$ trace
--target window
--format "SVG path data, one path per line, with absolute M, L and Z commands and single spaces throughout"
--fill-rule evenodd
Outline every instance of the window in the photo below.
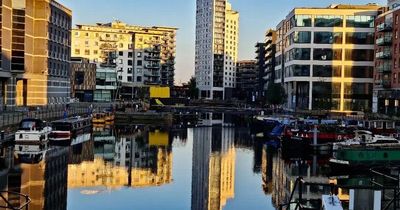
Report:
M 122 80 L 122 76 L 118 76 L 118 80 L 122 81 L 120 80 Z
M 133 61 L 132 60 L 128 60 L 128 65 L 131 66 L 133 65 Z
M 142 77 L 140 76 L 137 77 L 137 82 L 141 82 L 142 81 Z
M 132 52 L 128 52 L 128 58 L 132 58 L 133 57 L 133 53 Z
M 310 48 L 294 48 L 287 52 L 287 54 L 288 54 L 286 58 L 287 61 L 296 60 L 310 60 Z
M 293 32 L 290 36 L 290 44 L 297 43 L 311 43 L 311 32 L 305 31 L 295 31 L 297 32 Z
M 143 73 L 142 72 L 142 68 L 137 68 L 136 72 L 139 74 Z
M 349 44 L 374 44 L 374 33 L 364 32 L 347 32 L 346 35 L 346 43 Z
M 374 50 L 356 49 L 346 49 L 345 54 L 345 59 L 349 61 L 374 61 Z
M 123 59 L 119 59 L 119 64 L 123 64 Z
M 341 66 L 321 65 L 314 65 L 313 68 L 313 76 L 316 77 L 341 77 L 341 70 L 342 70 Z
M 124 46 L 123 42 L 122 44 L 121 42 L 119 45 L 119 48 L 123 48 Z
M 317 15 L 315 18 L 315 27 L 342 27 L 343 25 L 343 16 L 327 15 Z
M 319 44 L 342 44 L 343 38 L 343 36 L 341 32 L 315 32 L 314 35 L 314 43 Z
M 75 53 L 76 55 L 80 55 L 80 49 L 75 49 Z
M 137 60 L 137 66 L 142 66 L 142 60 Z
M 94 50 L 93 52 L 95 56 L 96 55 L 98 54 L 98 50 Z
M 75 85 L 83 85 L 85 79 L 84 74 L 84 72 L 76 72 L 75 75 Z
M 88 50 L 85 50 L 85 55 L 90 55 L 90 50 L 86 49 Z
M 373 16 L 347 16 L 346 21 L 346 25 L 347 27 L 364 28 L 374 28 L 374 21 L 375 17 Z
M 123 51 L 119 51 L 119 56 L 123 56 L 124 52 Z
M 375 69 L 371 66 L 345 66 L 345 77 L 360 78 L 373 78 L 373 69 Z
M 312 17 L 311 15 L 296 15 L 291 18 L 290 25 L 291 28 L 296 27 L 311 27 Z
M 132 76 L 128 76 L 127 78 L 128 82 L 132 82 Z
M 142 57 L 142 53 L 140 52 L 138 52 L 137 55 L 137 57 Z
M 133 69 L 132 68 L 128 68 L 128 74 L 132 74 L 133 73 Z
M 315 48 L 314 51 L 314 60 L 319 60 L 323 61 L 325 60 L 329 61 L 330 60 L 342 60 L 342 49 L 321 49 Z
M 285 68 L 285 77 L 306 77 L 310 76 L 310 66 L 308 65 L 292 65 L 290 66 Z

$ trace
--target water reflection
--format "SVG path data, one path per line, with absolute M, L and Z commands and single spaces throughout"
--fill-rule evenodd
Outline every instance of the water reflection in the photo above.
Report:
M 234 138 L 235 130 L 232 128 L 214 128 L 207 127 L 203 128 L 198 128 L 194 130 L 192 177 L 192 210 L 212 210 L 223 209 L 227 201 L 228 200 L 234 198 L 235 191 L 234 187 L 235 183 L 235 163 L 236 153 L 234 145 Z
M 107 190 L 118 189 L 122 187 L 131 187 L 135 188 L 140 187 L 158 186 L 170 183 L 172 180 L 172 162 L 171 143 L 169 137 L 169 133 L 161 130 L 153 130 L 146 132 L 142 130 L 138 129 L 131 132 L 121 133 L 116 142 L 113 129 L 102 129 L 94 132 L 94 159 L 76 164 L 70 164 L 68 167 L 68 187 L 72 189 L 75 188 L 96 188 L 95 190 L 85 189 L 80 193 L 87 194 L 91 194 L 100 192 L 97 187 L 105 187 Z

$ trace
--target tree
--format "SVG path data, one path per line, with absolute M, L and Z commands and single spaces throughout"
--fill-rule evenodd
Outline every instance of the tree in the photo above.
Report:
M 285 103 L 286 101 L 287 96 L 286 95 L 285 90 L 281 84 L 279 83 L 271 83 L 268 87 L 266 93 L 266 99 L 268 104 L 273 105 L 281 105 Z
M 195 77 L 191 77 L 191 78 L 188 83 L 188 96 L 193 99 L 197 99 L 198 98 L 199 90 L 197 87 L 196 81 Z

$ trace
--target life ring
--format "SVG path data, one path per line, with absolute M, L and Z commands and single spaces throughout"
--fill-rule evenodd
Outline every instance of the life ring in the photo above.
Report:
M 342 140 L 342 136 L 340 135 L 338 135 L 337 138 L 337 140 Z

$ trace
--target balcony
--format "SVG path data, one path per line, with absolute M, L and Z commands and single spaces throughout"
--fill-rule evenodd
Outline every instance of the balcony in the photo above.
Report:
M 391 59 L 392 57 L 391 51 L 389 50 L 383 50 L 385 51 L 377 52 L 376 54 L 376 58 L 379 59 Z
M 387 64 L 385 65 L 381 65 L 377 67 L 378 74 L 379 73 L 388 73 L 392 72 L 392 66 L 391 64 Z
M 160 56 L 144 56 L 144 60 L 147 61 L 159 61 L 160 60 Z
M 383 23 L 378 25 L 377 27 L 377 31 L 379 32 L 383 32 L 392 31 L 393 27 L 392 28 L 392 23 L 388 22 L 387 23 Z
M 144 68 L 151 69 L 159 69 L 160 67 L 160 65 L 158 64 L 149 64 L 144 66 L 146 67 Z
M 387 46 L 392 44 L 392 36 L 386 36 L 379 38 L 376 40 L 376 44 L 379 46 Z
M 375 83 L 375 87 L 380 88 L 391 88 L 391 79 L 389 78 L 390 79 L 376 80 Z

